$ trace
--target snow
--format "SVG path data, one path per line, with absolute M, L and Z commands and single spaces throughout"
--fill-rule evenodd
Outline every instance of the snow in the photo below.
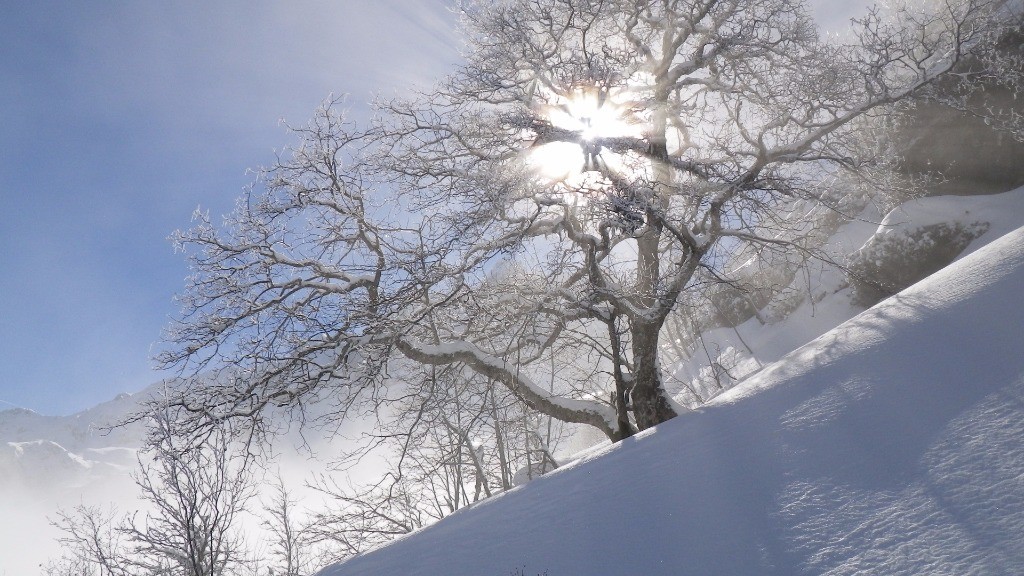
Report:
M 815 261 L 810 263 L 806 274 L 799 274 L 783 296 L 761 311 L 761 317 L 769 319 L 765 326 L 755 317 L 734 328 L 718 328 L 704 333 L 697 352 L 676 364 L 666 383 L 681 403 L 692 404 L 692 397 L 684 391 L 684 384 L 707 396 L 717 392 L 708 357 L 729 371 L 719 376 L 726 388 L 748 376 L 859 313 L 863 309 L 852 304 L 846 278 L 842 271 L 833 266 Z M 938 196 L 912 200 L 892 210 L 882 218 L 870 207 L 852 221 L 841 227 L 829 240 L 823 250 L 841 263 L 851 254 L 884 238 L 901 235 L 913 236 L 916 231 L 936 224 L 959 225 L 969 228 L 976 223 L 982 223 L 987 231 L 969 244 L 958 258 L 963 258 L 1024 224 L 1024 187 L 1001 194 L 978 196 Z
M 969 226 L 977 222 L 988 224 L 988 232 L 973 242 L 960 257 L 965 256 L 1015 229 L 1021 225 L 1024 212 L 1024 187 L 1001 194 L 980 196 L 940 196 L 923 198 L 907 202 L 888 213 L 878 227 L 875 236 L 884 236 L 911 232 L 916 229 L 939 224 L 958 224 Z
M 458 513 L 401 540 L 323 571 L 322 576 L 406 574 L 502 576 L 520 568 L 527 575 L 604 574 L 1007 574 L 1024 572 L 1024 345 L 1024 307 L 1019 305 L 1020 286 L 1024 286 L 1024 228 L 1014 231 L 790 353 L 704 407 L 626 441 L 597 450 L 583 460 Z
M 73 452 L 80 452 L 95 447 L 126 446 L 139 447 L 144 436 L 144 430 L 142 424 L 110 429 L 112 425 L 124 419 L 138 409 L 141 402 L 159 392 L 164 383 L 157 383 L 138 395 L 121 394 L 109 401 L 73 415 L 64 417 L 45 416 L 29 410 L 17 409 L 0 411 L 0 442 L 24 442 L 42 439 L 50 440 Z

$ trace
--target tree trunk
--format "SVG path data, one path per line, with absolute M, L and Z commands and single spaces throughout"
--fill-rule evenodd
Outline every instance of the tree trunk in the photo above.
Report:
M 668 166 L 665 106 L 658 106 L 653 115 L 650 142 L 654 176 L 653 197 L 649 199 L 646 211 L 646 230 L 637 240 L 637 291 L 645 308 L 654 309 L 658 302 L 658 293 L 661 277 L 659 244 L 663 228 L 655 212 L 664 213 L 668 206 L 672 176 Z M 637 428 L 643 430 L 677 416 L 663 389 L 659 359 L 659 336 L 663 319 L 652 322 L 639 317 L 632 317 L 630 322 L 635 373 L 631 396 Z M 657 102 L 667 102 L 668 93 L 660 89 L 655 97 Z
M 633 353 L 635 366 L 634 382 L 631 395 L 635 420 L 638 428 L 644 430 L 672 418 L 677 415 L 671 405 L 663 388 L 658 353 L 659 325 L 653 324 L 645 324 L 634 322 L 632 328 Z
M 498 414 L 496 403 L 494 390 L 490 390 L 490 405 L 493 424 L 495 432 L 496 446 L 499 461 L 502 490 L 507 491 L 512 487 L 511 478 L 512 475 L 508 461 L 503 433 L 503 426 Z M 490 386 L 494 386 L 493 380 L 490 380 Z
M 613 316 L 607 323 L 607 326 L 611 348 L 614 381 L 615 385 L 612 401 L 617 417 L 618 440 L 632 436 L 635 431 L 628 414 L 628 397 L 632 383 L 628 380 L 623 367 L 624 361 L 622 357 L 623 353 L 622 345 L 618 330 L 617 316 Z

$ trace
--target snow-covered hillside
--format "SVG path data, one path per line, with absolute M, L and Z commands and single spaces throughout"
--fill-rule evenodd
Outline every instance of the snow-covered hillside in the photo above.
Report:
M 1019 301 L 1024 279 L 1024 229 L 1018 229 L 796 350 L 702 408 L 622 443 L 597 450 L 581 461 L 453 516 L 388 546 L 325 570 L 324 576 L 416 574 L 459 576 L 502 576 L 521 569 L 526 575 L 727 574 L 1018 574 L 1024 572 L 1024 311 Z
M 97 482 L 104 482 L 109 472 L 122 473 L 136 465 L 135 450 L 142 445 L 145 432 L 141 424 L 122 427 L 112 427 L 140 408 L 139 399 L 149 397 L 155 389 L 156 385 L 137 395 L 122 394 L 111 400 L 79 413 L 64 417 L 44 416 L 29 410 L 19 409 L 0 411 L 0 487 L 18 486 L 37 491 L 57 485 L 76 487 L 91 479 Z
M 59 547 L 55 539 L 60 533 L 48 524 L 60 508 L 70 508 L 82 503 L 93 504 L 116 502 L 122 505 L 134 499 L 135 487 L 128 474 L 136 467 L 136 451 L 143 443 L 144 431 L 141 425 L 112 429 L 107 428 L 138 409 L 140 400 L 157 389 L 156 385 L 137 395 L 124 394 L 83 412 L 64 417 L 47 416 L 21 409 L 0 411 L 0 576 L 26 576 L 38 573 L 39 564 L 56 553 Z
M 111 428 L 112 424 L 116 423 L 138 409 L 140 404 L 140 399 L 150 397 L 155 386 L 139 394 L 121 394 L 111 400 L 70 416 L 48 416 L 24 409 L 13 409 L 0 411 L 0 439 L 7 441 L 24 441 L 38 439 L 41 435 L 74 449 L 82 449 L 106 446 L 117 443 L 130 444 L 138 441 L 141 427 Z
M 692 404 L 692 396 L 687 390 L 696 390 L 706 397 L 717 393 L 719 385 L 727 388 L 861 312 L 864 308 L 851 302 L 852 291 L 846 274 L 837 267 L 813 260 L 804 272 L 758 316 L 735 327 L 714 328 L 702 334 L 693 353 L 675 364 L 668 382 L 682 404 Z M 939 225 L 981 230 L 982 234 L 972 240 L 958 257 L 964 257 L 1024 224 L 1024 187 L 1000 194 L 981 196 L 948 196 L 928 197 L 910 201 L 891 211 L 883 218 L 870 208 L 859 218 L 845 224 L 833 234 L 823 248 L 824 253 L 837 262 L 845 262 L 858 253 L 905 250 L 908 245 L 922 245 L 929 239 L 922 232 Z

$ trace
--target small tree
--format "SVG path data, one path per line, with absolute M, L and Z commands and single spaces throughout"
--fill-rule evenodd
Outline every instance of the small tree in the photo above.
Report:
M 50 566 L 55 570 L 84 566 L 99 576 L 154 576 L 158 575 L 223 576 L 235 573 L 242 559 L 242 541 L 236 530 L 236 521 L 251 493 L 250 475 L 245 461 L 239 461 L 230 454 L 227 434 L 216 431 L 209 436 L 207 444 L 185 450 L 180 447 L 168 412 L 154 414 L 147 450 L 139 458 L 140 469 L 134 477 L 142 499 L 151 509 L 140 517 L 138 513 L 118 519 L 116 510 L 80 505 L 71 512 L 61 511 L 53 524 L 66 534 L 60 540 L 68 549 L 65 559 Z
M 229 445 L 228 435 L 219 429 L 209 436 L 203 446 L 185 448 L 176 434 L 170 412 L 161 412 L 154 415 L 149 444 L 150 462 L 140 458 L 141 471 L 135 477 L 142 499 L 155 508 L 140 519 L 135 515 L 129 517 L 122 531 L 132 544 L 136 564 L 154 572 L 168 565 L 189 576 L 222 576 L 241 560 L 242 540 L 237 531 L 236 521 L 253 491 L 246 457 L 237 460 Z
M 310 539 L 306 528 L 299 523 L 297 516 L 297 501 L 286 486 L 282 477 L 278 475 L 275 482 L 271 487 L 269 501 L 264 503 L 265 517 L 262 523 L 264 527 L 270 534 L 270 555 L 276 559 L 276 568 L 271 568 L 269 573 L 275 576 L 305 576 L 311 573 L 312 564 Z
M 61 558 L 46 564 L 44 571 L 48 576 L 128 576 L 136 573 L 132 568 L 123 536 L 123 531 L 116 526 L 115 519 L 117 512 L 113 507 L 105 510 L 97 506 L 78 505 L 71 511 L 61 510 L 51 523 L 65 534 L 59 540 L 64 549 L 64 554 Z
M 1012 27 L 1002 0 L 946 0 L 918 8 L 898 4 L 887 14 L 876 8 L 855 22 L 849 42 L 822 41 L 802 0 L 479 0 L 459 3 L 467 40 L 466 61 L 453 75 L 423 97 L 380 103 L 380 121 L 367 128 L 354 127 L 330 103 L 303 129 L 298 147 L 262 175 L 259 186 L 220 227 L 200 213 L 197 227 L 177 235 L 178 246 L 191 253 L 195 270 L 161 362 L 187 370 L 221 369 L 220 381 L 195 387 L 179 401 L 197 430 L 224 419 L 243 419 L 258 428 L 267 409 L 332 396 L 340 418 L 352 411 L 376 410 L 402 390 L 403 363 L 462 366 L 501 385 L 532 409 L 562 421 L 593 426 L 614 440 L 671 418 L 677 411 L 662 381 L 661 334 L 670 315 L 701 282 L 735 283 L 731 255 L 806 252 L 813 224 L 800 219 L 805 204 L 840 211 L 843 193 L 833 185 L 841 173 L 862 173 L 884 163 L 864 147 L 864 131 L 904 102 L 929 96 L 937 82 L 955 73 L 967 83 L 998 68 L 989 49 Z M 542 385 L 554 356 L 569 351 L 577 361 L 552 390 Z M 966 72 L 957 65 L 975 55 L 977 66 Z

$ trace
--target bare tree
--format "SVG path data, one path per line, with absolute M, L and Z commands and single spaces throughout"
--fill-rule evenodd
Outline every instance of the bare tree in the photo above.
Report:
M 429 518 L 425 516 L 423 502 L 424 492 L 407 481 L 383 482 L 370 486 L 361 487 L 341 485 L 336 481 L 323 478 L 317 487 L 332 500 L 329 507 L 314 515 L 309 526 L 309 532 L 314 542 L 327 548 L 331 561 L 336 561 L 368 550 L 427 525 Z
M 276 559 L 276 569 L 271 568 L 269 572 L 275 576 L 305 576 L 312 573 L 312 552 L 306 528 L 300 523 L 297 512 L 298 501 L 287 488 L 279 473 L 271 488 L 270 501 L 263 504 L 266 515 L 262 524 L 270 534 L 270 555 Z
M 172 420 L 167 412 L 153 415 L 148 448 L 139 459 L 140 470 L 134 476 L 142 500 L 151 510 L 118 518 L 115 510 L 81 505 L 71 512 L 61 511 L 53 524 L 66 534 L 60 539 L 70 552 L 66 559 L 53 566 L 86 566 L 100 576 L 152 576 L 170 574 L 193 576 L 226 576 L 241 567 L 243 543 L 237 531 L 236 521 L 251 493 L 250 473 L 246 463 L 233 456 L 228 443 L 228 435 L 216 430 L 210 434 L 206 445 L 185 450 L 179 447 Z
M 41 565 L 41 572 L 42 576 L 97 576 L 100 574 L 92 563 L 73 557 L 64 557 L 48 561 Z
M 155 508 L 140 519 L 135 515 L 129 517 L 123 532 L 133 545 L 136 563 L 154 572 L 167 563 L 189 576 L 222 576 L 241 559 L 242 542 L 236 522 L 246 502 L 252 495 L 252 486 L 246 456 L 236 457 L 229 444 L 228 435 L 219 430 L 211 434 L 205 446 L 183 448 L 175 431 L 171 414 L 165 411 L 154 414 L 149 445 L 151 462 L 140 459 L 141 470 L 135 478 L 143 499 Z
M 196 268 L 161 362 L 193 373 L 212 370 L 220 377 L 189 390 L 180 402 L 195 430 L 226 419 L 243 419 L 259 429 L 266 410 L 326 397 L 336 403 L 335 417 L 376 409 L 405 390 L 408 364 L 460 365 L 504 388 L 534 410 L 562 421 L 593 426 L 615 440 L 673 417 L 678 409 L 666 392 L 659 355 L 665 322 L 700 282 L 736 282 L 728 263 L 736 252 L 787 254 L 810 251 L 801 204 L 841 211 L 843 192 L 833 185 L 838 174 L 864 172 L 883 161 L 864 145 L 863 131 L 908 100 L 927 96 L 936 83 L 957 73 L 965 58 L 984 53 L 1013 27 L 1001 0 L 947 0 L 921 7 L 897 5 L 886 14 L 876 7 L 855 23 L 850 41 L 823 41 L 802 0 L 480 0 L 460 3 L 468 47 L 464 65 L 427 95 L 379 103 L 379 121 L 366 128 L 353 127 L 330 102 L 307 127 L 296 129 L 301 143 L 263 174 L 258 185 L 221 226 L 199 213 L 197 227 L 176 236 Z M 570 350 L 577 360 L 554 387 L 544 386 L 553 356 Z M 977 73 L 990 73 L 996 66 L 989 57 L 976 59 Z
M 114 507 L 104 509 L 97 506 L 78 505 L 72 511 L 60 510 L 51 523 L 65 534 L 58 539 L 64 550 L 63 557 L 49 563 L 44 572 L 56 576 L 129 576 L 135 573 L 128 557 L 127 548 L 122 530 L 118 528 L 115 518 L 119 515 Z
M 458 365 L 418 367 L 422 378 L 409 379 L 418 385 L 401 388 L 404 397 L 388 403 L 367 443 L 385 457 L 386 466 L 382 475 L 370 484 L 356 485 L 323 476 L 314 486 L 328 498 L 326 506 L 311 521 L 308 529 L 317 542 L 333 550 L 334 561 L 355 554 L 424 526 L 513 486 L 518 472 L 524 478 L 557 468 L 554 453 L 563 433 L 560 423 L 528 410 L 500 384 L 482 378 Z

